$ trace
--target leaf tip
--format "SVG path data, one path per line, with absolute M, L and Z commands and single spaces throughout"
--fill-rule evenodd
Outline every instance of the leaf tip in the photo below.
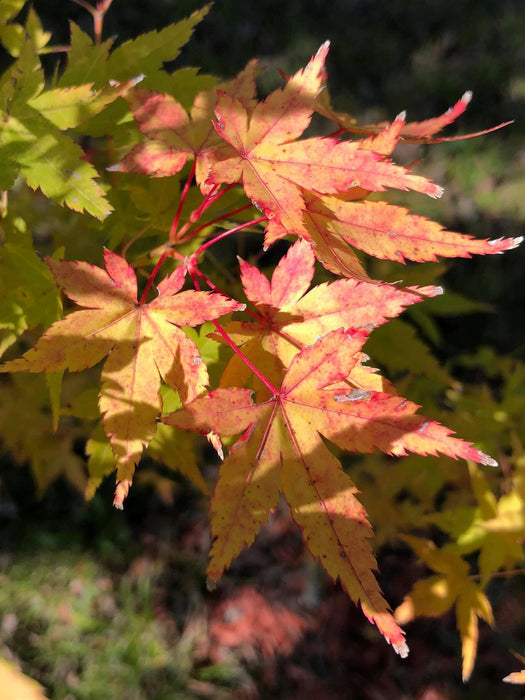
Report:
M 106 171 L 111 172 L 120 172 L 121 170 L 121 163 L 117 163 L 113 165 L 106 168 Z
M 503 678 L 502 681 L 507 683 L 516 684 L 525 684 L 525 670 L 520 672 L 515 672 L 508 675 Z
M 404 122 L 406 121 L 406 114 L 407 116 L 406 110 L 401 111 L 396 117 L 394 121 L 399 122 L 399 121 Z
M 209 592 L 212 592 L 216 590 L 219 584 L 220 580 L 221 579 L 216 579 L 208 577 L 206 580 L 206 587 Z
M 128 494 L 132 482 L 129 480 L 123 480 L 118 482 L 116 487 L 114 500 L 112 505 L 119 510 L 123 510 L 124 506 L 124 501 Z
M 429 194 L 432 198 L 436 199 L 441 198 L 444 192 L 444 188 L 440 186 L 436 185 L 435 187 Z
M 507 250 L 511 250 L 516 248 L 523 242 L 524 238 L 523 236 L 518 236 L 520 237 L 510 238 L 512 239 L 507 239 L 509 243 Z M 489 241 L 489 244 L 492 244 L 492 241 Z
M 403 659 L 407 658 L 409 654 L 409 648 L 405 640 L 401 643 L 392 645 L 395 652 Z
M 461 98 L 461 102 L 466 103 L 464 104 L 468 105 L 472 99 L 473 95 L 473 93 L 470 89 L 463 94 Z
M 482 452 L 479 452 L 479 463 L 488 466 L 497 468 L 499 466 L 498 462 L 488 455 Z

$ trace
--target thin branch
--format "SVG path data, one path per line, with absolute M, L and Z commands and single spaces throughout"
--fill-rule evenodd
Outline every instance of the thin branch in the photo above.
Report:
M 217 320 L 212 320 L 212 322 L 218 332 L 224 340 L 234 352 L 249 368 L 272 393 L 274 396 L 279 394 L 279 390 L 273 385 L 235 344 L 230 337 L 218 322 Z M 197 291 L 201 291 L 199 283 L 197 279 L 197 272 L 195 268 L 188 268 L 188 271 L 192 279 L 194 286 Z

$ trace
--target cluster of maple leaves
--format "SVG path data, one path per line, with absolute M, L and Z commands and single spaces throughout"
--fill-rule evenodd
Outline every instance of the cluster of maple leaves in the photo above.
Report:
M 325 94 L 325 62 L 329 47 L 325 42 L 308 64 L 262 101 L 256 101 L 256 63 L 251 61 L 238 77 L 214 90 L 199 91 L 189 112 L 173 96 L 130 84 L 112 86 L 112 100 L 124 93 L 137 127 L 145 138 L 109 170 L 167 178 L 189 169 L 179 208 L 162 247 L 151 255 L 156 264 L 139 294 L 136 270 L 122 255 L 104 250 L 105 269 L 80 261 L 45 259 L 59 287 L 80 309 L 55 322 L 22 358 L 3 363 L 0 372 L 59 372 L 84 370 L 104 360 L 98 405 L 117 469 L 116 506 L 121 508 L 142 455 L 164 425 L 205 434 L 221 455 L 221 438 L 238 436 L 220 467 L 211 506 L 212 547 L 207 577 L 217 581 L 244 546 L 250 545 L 282 493 L 311 553 L 361 608 L 401 656 L 408 654 L 403 632 L 382 595 L 374 574 L 376 563 L 370 546 L 372 531 L 356 487 L 324 440 L 346 451 L 367 453 L 445 455 L 496 467 L 496 462 L 471 444 L 453 436 L 449 429 L 416 413 L 419 407 L 396 393 L 394 386 L 368 365 L 364 347 L 371 331 L 410 305 L 441 293 L 440 287 L 402 287 L 370 279 L 356 249 L 379 258 L 398 262 L 499 253 L 516 247 L 518 239 L 481 240 L 444 230 L 440 225 L 387 202 L 368 199 L 368 194 L 394 188 L 440 197 L 442 188 L 389 158 L 399 141 L 426 142 L 463 112 L 471 98 L 469 92 L 441 117 L 408 125 L 402 113 L 390 124 L 358 128 L 349 116 L 334 112 Z M 263 226 L 265 247 L 285 237 L 295 241 L 278 263 L 270 280 L 256 267 L 241 259 L 239 271 L 246 301 L 224 295 L 199 267 L 200 257 L 216 242 L 241 231 Z M 213 338 L 229 346 L 231 354 L 217 387 L 211 389 L 207 366 L 186 328 L 214 322 Z M 244 190 L 245 204 L 210 221 L 203 219 L 204 213 L 237 184 Z M 332 136 L 302 138 L 316 111 L 336 125 Z M 194 179 L 201 191 L 201 203 L 182 221 L 181 210 Z M 163 402 L 163 386 L 177 393 L 183 408 L 170 414 Z M 338 279 L 311 287 L 317 262 Z M 177 266 L 158 282 L 158 271 L 168 258 Z M 186 258 L 178 249 L 192 241 L 200 242 Z M 230 225 L 241 211 L 250 212 L 254 218 Z

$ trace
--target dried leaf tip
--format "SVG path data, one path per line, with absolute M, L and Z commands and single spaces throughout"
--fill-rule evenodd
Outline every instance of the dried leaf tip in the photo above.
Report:
M 482 452 L 478 452 L 480 457 L 479 463 L 487 466 L 496 467 L 496 469 L 499 465 L 498 462 L 488 455 Z
M 515 672 L 508 675 L 501 680 L 504 682 L 514 684 L 523 684 L 523 683 L 525 679 L 525 675 L 523 671 L 521 672 Z
M 406 642 L 405 641 L 399 644 L 394 644 L 392 645 L 394 650 L 402 659 L 406 658 L 409 654 L 409 648 Z
M 405 122 L 406 120 L 406 114 L 407 116 L 406 110 L 404 110 L 398 114 L 395 119 L 396 122 L 400 121 Z
M 466 104 L 468 105 L 472 99 L 473 95 L 473 92 L 469 90 L 462 95 L 461 101 Z
M 213 579 L 208 577 L 206 580 L 206 587 L 209 592 L 212 592 L 216 590 L 219 584 L 220 580 L 221 579 Z
M 320 47 L 318 50 L 316 55 L 320 53 L 329 49 L 330 45 L 330 40 L 326 40 Z

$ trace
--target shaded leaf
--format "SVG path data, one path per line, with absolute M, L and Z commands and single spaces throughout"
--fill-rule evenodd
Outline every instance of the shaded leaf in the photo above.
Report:
M 462 675 L 464 682 L 469 679 L 473 669 L 477 651 L 478 637 L 478 618 L 482 618 L 490 625 L 494 624 L 493 614 L 489 601 L 478 585 L 469 578 L 469 568 L 465 561 L 455 553 L 444 550 L 438 550 L 432 542 L 409 536 L 402 537 L 426 564 L 439 574 L 417 581 L 408 595 L 395 612 L 395 618 L 401 624 L 405 624 L 418 616 L 438 616 L 443 614 L 454 605 L 458 627 L 462 644 Z
M 195 325 L 241 307 L 238 303 L 208 292 L 180 291 L 184 281 L 184 271 L 182 267 L 158 284 L 159 296 L 148 304 L 137 302 L 137 283 L 135 273 L 125 260 L 109 250 L 105 250 L 106 271 L 84 262 L 46 260 L 58 283 L 69 298 L 84 308 L 55 323 L 23 358 L 6 363 L 0 367 L 0 371 L 59 372 L 65 369 L 77 371 L 93 366 L 110 353 L 103 369 L 99 407 L 104 416 L 105 433 L 110 439 L 117 466 L 118 485 L 115 504 L 121 507 L 130 485 L 134 469 L 145 447 L 155 436 L 157 419 L 161 410 L 160 388 L 162 379 L 179 393 L 183 401 L 189 401 L 201 393 L 208 380 L 206 368 L 194 344 L 178 326 Z
M 31 237 L 23 220 L 18 218 L 14 220 L 4 219 L 2 223 L 3 244 L 0 244 L 0 356 L 27 329 L 42 325 L 45 329 L 54 321 L 61 317 L 61 304 L 53 278 L 48 268 L 34 251 Z

